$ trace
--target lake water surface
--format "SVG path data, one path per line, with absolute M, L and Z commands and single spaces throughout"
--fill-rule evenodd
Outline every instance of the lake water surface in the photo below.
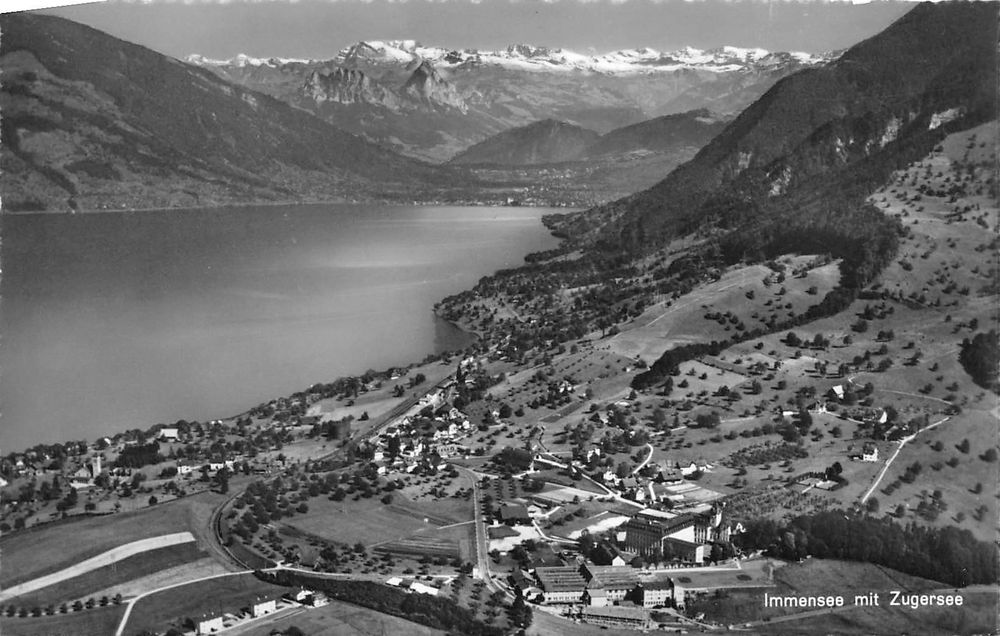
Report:
M 394 207 L 313 205 L 305 206 L 77 215 L 28 215 L 3 217 L 2 342 L 0 349 L 0 451 L 17 450 L 36 443 L 80 439 L 184 419 L 201 420 L 229 416 L 270 399 L 340 376 L 419 360 L 431 352 L 459 349 L 469 343 L 468 336 L 433 316 L 432 305 L 445 296 L 470 287 L 483 275 L 523 262 L 523 255 L 556 245 L 539 220 L 548 209 L 459 207 Z

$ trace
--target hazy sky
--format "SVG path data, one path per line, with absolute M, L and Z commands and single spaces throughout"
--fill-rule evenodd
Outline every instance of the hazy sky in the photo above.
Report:
M 363 39 L 415 39 L 423 43 L 453 47 L 499 48 L 515 42 L 598 52 L 643 46 L 669 50 L 689 46 L 708 48 L 725 45 L 819 52 L 844 48 L 878 32 L 915 5 L 894 0 L 857 4 L 845 2 L 770 0 L 487 0 L 342 0 L 254 1 L 232 0 L 223 3 L 194 0 L 167 2 L 153 0 L 139 3 L 113 2 L 56 9 L 49 11 L 176 57 L 199 53 L 213 57 L 229 57 L 241 52 L 257 56 L 332 57 L 340 48 Z

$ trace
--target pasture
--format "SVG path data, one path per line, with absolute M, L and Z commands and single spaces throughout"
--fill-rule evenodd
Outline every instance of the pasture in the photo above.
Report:
M 347 498 L 338 502 L 322 498 L 316 498 L 310 501 L 308 513 L 297 515 L 291 521 L 282 523 L 312 535 L 347 544 L 361 543 L 367 547 L 405 540 L 417 533 L 426 534 L 440 527 L 469 520 L 472 512 L 471 502 L 449 503 L 438 505 L 419 503 L 411 501 L 397 491 L 390 504 L 384 504 L 380 498 Z
M 3 617 L 2 622 L 2 631 L 5 636 L 107 636 L 114 633 L 125 610 L 124 606 L 110 605 L 106 607 L 97 607 L 93 609 L 49 616 L 18 618 L 20 617 Z
M 362 607 L 338 601 L 331 601 L 328 605 L 291 614 L 282 614 L 271 619 L 241 627 L 230 632 L 234 636 L 268 636 L 278 630 L 283 632 L 293 626 L 297 627 L 310 636 L 379 636 L 383 634 L 404 634 L 408 636 L 442 636 L 445 632 L 427 627 L 417 623 Z
M 227 613 L 237 614 L 257 597 L 278 597 L 287 592 L 286 588 L 262 582 L 249 573 L 210 579 L 173 588 L 147 596 L 136 603 L 125 628 L 124 634 L 134 634 L 144 631 L 162 632 L 172 627 L 183 629 L 187 621 L 204 615 L 217 616 Z
M 114 563 L 27 594 L 16 597 L 6 602 L 6 604 L 28 607 L 63 603 L 94 596 L 99 588 L 119 585 L 150 574 L 200 560 L 206 556 L 193 542 L 148 551 L 123 559 Z
M 699 288 L 675 301 L 663 301 L 652 306 L 627 326 L 622 333 L 609 339 L 611 350 L 628 359 L 641 358 L 651 364 L 667 349 L 689 343 L 729 339 L 740 331 L 739 326 L 753 328 L 773 318 L 780 321 L 789 315 L 801 313 L 820 299 L 837 284 L 839 277 L 839 263 L 832 262 L 813 267 L 814 256 L 786 256 L 778 259 L 778 264 L 792 275 L 785 276 L 764 265 L 733 267 L 721 273 L 718 279 Z
M 134 512 L 88 517 L 76 517 L 12 534 L 0 539 L 0 550 L 3 554 L 4 566 L 0 574 L 0 585 L 4 588 L 52 573 L 121 545 L 138 540 L 176 532 L 191 531 L 198 539 L 206 530 L 213 506 L 226 497 L 209 491 Z

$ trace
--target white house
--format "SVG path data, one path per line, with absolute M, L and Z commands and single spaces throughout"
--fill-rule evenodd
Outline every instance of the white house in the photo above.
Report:
M 276 611 L 277 609 L 275 599 L 262 600 L 258 598 L 251 606 L 251 615 L 255 618 L 267 615 Z
M 199 635 L 215 633 L 224 629 L 223 617 L 221 615 L 216 617 L 204 617 L 197 623 L 197 634 Z
M 862 461 L 869 462 L 877 462 L 879 457 L 878 449 L 875 445 L 870 443 L 866 443 L 863 447 L 862 454 Z
M 172 427 L 170 428 L 164 428 L 160 429 L 159 436 L 161 440 L 170 442 L 177 441 L 179 433 L 179 429 Z
M 414 581 L 409 587 L 410 591 L 414 593 L 427 594 L 433 596 L 437 596 L 439 591 L 438 589 L 424 584 L 418 581 Z

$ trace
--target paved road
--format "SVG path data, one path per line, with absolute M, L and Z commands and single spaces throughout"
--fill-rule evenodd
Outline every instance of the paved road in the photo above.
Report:
M 499 589 L 492 579 L 489 567 L 488 542 L 481 504 L 481 492 L 478 478 L 473 471 L 463 468 L 458 468 L 459 472 L 464 472 L 473 480 L 473 487 L 474 513 L 476 536 L 477 567 L 480 576 L 491 590 L 495 591 Z

